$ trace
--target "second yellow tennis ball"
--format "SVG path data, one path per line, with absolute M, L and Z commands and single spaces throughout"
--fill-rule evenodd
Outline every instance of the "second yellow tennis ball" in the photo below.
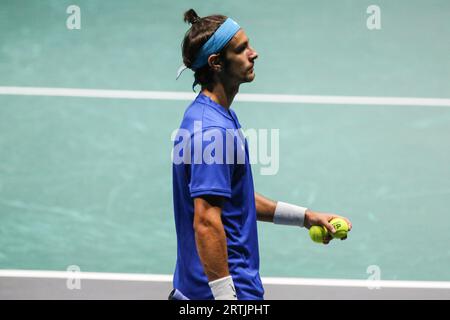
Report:
M 323 243 L 324 238 L 326 237 L 328 233 L 327 229 L 323 226 L 312 226 L 309 230 L 309 234 L 311 239 L 315 242 L 319 243 Z
M 335 238 L 341 239 L 346 237 L 349 230 L 349 229 L 348 225 L 344 219 L 339 218 L 335 218 L 331 220 L 330 223 L 335 228 L 336 232 L 333 234 L 330 235 Z

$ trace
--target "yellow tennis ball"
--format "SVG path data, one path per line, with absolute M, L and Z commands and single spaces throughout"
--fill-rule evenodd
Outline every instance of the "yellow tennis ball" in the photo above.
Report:
M 323 243 L 324 239 L 328 234 L 328 233 L 327 229 L 323 226 L 312 226 L 309 230 L 309 234 L 311 239 L 315 242 L 319 243 Z
M 349 230 L 348 224 L 347 223 L 344 219 L 340 218 L 335 218 L 331 220 L 330 223 L 335 228 L 336 232 L 333 234 L 330 235 L 335 238 L 341 239 L 346 237 Z

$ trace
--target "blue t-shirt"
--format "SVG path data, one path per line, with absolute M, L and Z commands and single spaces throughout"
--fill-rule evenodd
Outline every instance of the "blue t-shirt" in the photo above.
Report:
M 173 199 L 177 238 L 177 259 L 173 282 L 174 287 L 190 299 L 213 299 L 211 290 L 197 251 L 193 226 L 194 212 L 194 198 L 203 195 L 217 195 L 225 198 L 222 213 L 222 219 L 227 239 L 228 261 L 229 270 L 234 282 L 238 299 L 263 299 L 264 292 L 259 273 L 259 256 L 256 212 L 253 181 L 248 152 L 247 142 L 240 129 L 241 127 L 233 110 L 228 111 L 201 92 L 186 110 L 179 130 L 175 137 L 173 153 Z

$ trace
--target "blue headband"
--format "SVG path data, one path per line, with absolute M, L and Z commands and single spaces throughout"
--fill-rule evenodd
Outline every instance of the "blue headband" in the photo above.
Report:
M 227 18 L 225 21 L 208 40 L 202 47 L 199 52 L 195 61 L 191 67 L 191 69 L 195 71 L 204 66 L 208 63 L 208 59 L 210 55 L 220 52 L 225 46 L 239 30 L 240 26 L 231 18 Z M 177 79 L 181 74 L 187 67 L 183 65 L 179 69 L 177 75 Z

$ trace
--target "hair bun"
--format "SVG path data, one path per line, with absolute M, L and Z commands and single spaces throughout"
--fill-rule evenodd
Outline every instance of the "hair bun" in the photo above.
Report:
M 201 19 L 193 9 L 190 9 L 184 13 L 184 22 L 186 22 L 192 25 L 200 21 L 200 19 Z

